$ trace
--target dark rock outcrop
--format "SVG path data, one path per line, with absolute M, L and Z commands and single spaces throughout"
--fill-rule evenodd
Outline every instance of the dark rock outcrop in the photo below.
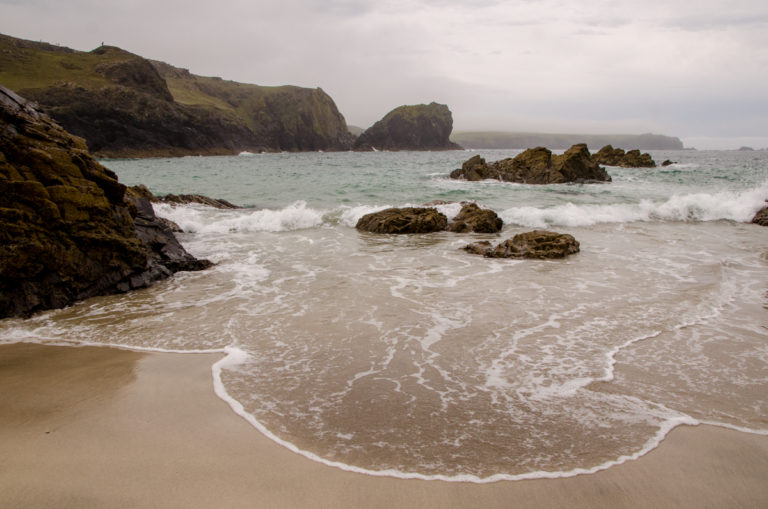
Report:
M 21 95 L 38 102 L 43 110 L 70 132 L 86 139 L 91 152 L 103 157 L 175 156 L 193 154 L 234 154 L 243 151 L 305 151 L 350 149 L 354 140 L 334 102 L 323 90 L 291 86 L 267 87 L 198 76 L 161 62 L 154 62 L 113 46 L 102 46 L 90 52 L 77 51 L 47 44 L 0 35 L 0 81 Z
M 495 162 L 489 163 L 479 156 L 472 157 L 463 164 L 461 169 L 454 170 L 449 176 L 454 179 L 461 179 L 473 181 L 488 179 L 530 184 L 551 184 L 577 182 L 610 181 L 610 177 L 605 170 L 592 160 L 586 145 L 579 144 L 571 147 L 561 155 L 553 155 L 550 150 L 543 147 L 529 149 L 514 157 Z
M 503 228 L 503 222 L 494 211 L 487 209 L 482 209 L 474 203 L 470 203 L 463 206 L 458 215 L 448 224 L 447 229 L 450 231 L 460 233 L 470 232 L 483 233 L 497 233 Z
M 518 234 L 494 247 L 487 240 L 470 244 L 464 247 L 465 251 L 491 258 L 560 258 L 579 252 L 580 246 L 573 236 L 544 230 L 534 230 L 534 231 Z
M 156 202 L 182 205 L 189 204 L 200 204 L 219 209 L 240 209 L 241 207 L 223 199 L 215 198 L 211 198 L 203 195 L 195 194 L 183 194 L 179 195 L 171 194 L 163 196 L 151 198 L 151 201 Z
M 453 125 L 452 115 L 447 106 L 433 102 L 428 105 L 401 106 L 393 110 L 358 137 L 354 145 L 354 150 L 457 150 L 462 148 L 449 140 Z
M 629 168 L 635 168 L 646 167 L 651 168 L 656 167 L 656 163 L 648 153 L 642 153 L 637 149 L 631 150 L 626 152 L 620 148 L 614 148 L 610 145 L 606 145 L 592 156 L 593 161 L 599 164 Z
M 210 262 L 196 259 L 184 251 L 170 231 L 154 221 L 154 213 L 147 199 L 126 196 L 126 188 L 118 182 L 116 175 L 93 159 L 87 150 L 84 140 L 70 135 L 46 115 L 38 112 L 29 102 L 7 89 L 0 87 L 0 317 L 25 316 L 40 310 L 62 307 L 84 298 L 144 287 L 179 270 L 196 270 L 210 266 Z
M 357 221 L 356 229 L 375 233 L 394 234 L 428 233 L 446 230 L 448 221 L 446 216 L 433 208 L 418 208 L 409 207 L 405 208 L 392 208 L 364 215 Z
M 768 226 L 768 206 L 765 206 L 758 211 L 754 216 L 750 222 L 756 224 L 763 226 Z
M 668 159 L 664 161 L 661 164 L 662 167 L 666 167 L 677 163 Z

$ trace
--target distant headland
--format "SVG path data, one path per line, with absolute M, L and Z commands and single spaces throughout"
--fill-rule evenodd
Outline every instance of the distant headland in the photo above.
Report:
M 626 134 L 558 134 L 494 131 L 457 131 L 452 134 L 451 140 L 466 148 L 479 149 L 524 149 L 540 146 L 555 150 L 563 150 L 580 143 L 585 143 L 591 147 L 602 147 L 608 145 L 625 147 L 642 150 L 680 150 L 684 148 L 683 143 L 679 138 L 648 133 L 636 135 Z
M 91 152 L 98 157 L 137 157 L 235 154 L 241 152 L 372 150 L 449 150 L 463 147 L 476 149 L 548 147 L 557 151 L 582 142 L 595 147 L 609 144 L 643 150 L 682 149 L 684 144 L 677 138 L 653 134 L 631 135 L 585 135 L 502 132 L 453 132 L 453 118 L 448 106 L 435 103 L 397 107 L 368 129 L 348 125 L 331 97 L 321 89 L 292 86 L 263 86 L 201 76 L 163 62 L 150 60 L 116 47 L 104 45 L 87 52 L 51 44 L 20 39 L 0 34 L 0 84 L 33 101 L 68 131 L 85 139 Z

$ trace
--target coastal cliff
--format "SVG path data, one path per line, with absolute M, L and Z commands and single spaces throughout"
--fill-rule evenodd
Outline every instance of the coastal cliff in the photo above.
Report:
M 358 137 L 354 145 L 355 150 L 461 150 L 460 146 L 450 141 L 450 136 L 453 126 L 452 114 L 446 105 L 438 104 L 433 102 L 428 105 L 422 105 L 401 106 L 391 111 Z
M 0 317 L 27 316 L 37 311 L 62 307 L 88 297 L 122 292 L 147 286 L 178 271 L 204 269 L 211 265 L 209 261 L 196 259 L 186 252 L 163 222 L 158 221 L 148 200 L 128 193 L 115 174 L 97 162 L 89 153 L 83 140 L 68 133 L 48 116 L 36 110 L 33 104 L 4 87 L 0 87 Z
M 354 139 L 332 99 L 323 90 L 290 86 L 266 87 L 198 76 L 165 63 L 152 61 L 113 46 L 103 46 L 87 52 L 0 35 L 0 83 L 29 99 L 38 102 L 42 110 L 52 116 L 68 131 L 85 139 L 92 153 L 102 157 L 124 157 L 231 154 L 246 151 L 348 150 Z

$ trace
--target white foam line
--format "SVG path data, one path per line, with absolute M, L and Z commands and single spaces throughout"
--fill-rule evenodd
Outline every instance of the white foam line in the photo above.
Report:
M 8 345 L 22 343 L 35 344 L 43 346 L 48 346 L 71 347 L 75 348 L 80 347 L 100 347 L 131 351 L 153 353 L 184 354 L 207 354 L 226 353 L 226 348 L 196 349 L 187 350 L 177 349 L 169 349 L 153 347 L 147 347 L 114 343 L 95 342 L 78 340 L 57 340 L 49 341 L 28 337 L 24 337 L 8 341 L 0 340 L 0 345 Z
M 224 369 L 242 364 L 248 359 L 249 354 L 240 348 L 231 346 L 224 348 L 225 357 L 215 363 L 212 367 L 215 394 L 229 404 L 233 411 L 243 418 L 269 439 L 293 452 L 313 461 L 342 470 L 380 477 L 391 477 L 405 479 L 434 480 L 449 482 L 470 482 L 480 484 L 496 482 L 546 478 L 562 478 L 595 473 L 643 456 L 657 447 L 671 430 L 680 425 L 699 425 L 699 421 L 685 415 L 672 418 L 662 422 L 657 433 L 647 441 L 641 449 L 633 454 L 623 455 L 618 458 L 590 468 L 578 468 L 567 471 L 538 471 L 521 474 L 497 474 L 484 478 L 469 474 L 451 476 L 445 475 L 429 475 L 411 472 L 403 472 L 395 469 L 373 470 L 357 467 L 340 462 L 328 460 L 308 451 L 302 450 L 292 443 L 278 437 L 268 429 L 251 414 L 246 411 L 241 403 L 228 394 L 221 378 L 221 374 Z
M 721 422 L 713 421 L 700 421 L 701 424 L 724 428 L 740 432 L 753 434 L 764 435 L 768 435 L 768 429 L 756 429 L 743 427 Z

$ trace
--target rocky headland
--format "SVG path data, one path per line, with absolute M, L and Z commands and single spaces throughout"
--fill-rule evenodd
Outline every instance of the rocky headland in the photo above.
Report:
M 429 104 L 401 106 L 391 111 L 380 120 L 361 134 L 354 143 L 354 150 L 461 150 L 460 146 L 450 141 L 453 124 L 452 114 L 447 106 L 433 102 Z
M 604 169 L 593 160 L 585 144 L 577 144 L 568 149 L 561 155 L 553 155 L 549 149 L 542 147 L 529 149 L 514 157 L 494 162 L 488 163 L 481 157 L 477 155 L 463 163 L 462 168 L 455 170 L 450 174 L 450 178 L 476 181 L 489 179 L 528 184 L 551 184 L 581 182 L 610 182 L 611 178 Z
M 151 61 L 113 46 L 103 46 L 87 52 L 0 35 L 0 83 L 35 102 L 68 131 L 85 139 L 92 153 L 102 157 L 128 157 L 233 154 L 243 151 L 293 151 L 346 150 L 351 149 L 354 138 L 332 99 L 323 90 L 289 86 L 269 87 L 233 82 L 214 77 L 203 77 L 161 62 Z
M 90 154 L 83 139 L 71 135 L 48 116 L 36 110 L 33 104 L 6 88 L 0 86 L 0 317 L 27 316 L 37 311 L 65 306 L 82 299 L 145 287 L 178 271 L 200 270 L 211 266 L 209 261 L 194 259 L 178 242 L 168 225 L 156 218 L 149 200 L 127 190 L 114 173 L 97 162 Z

